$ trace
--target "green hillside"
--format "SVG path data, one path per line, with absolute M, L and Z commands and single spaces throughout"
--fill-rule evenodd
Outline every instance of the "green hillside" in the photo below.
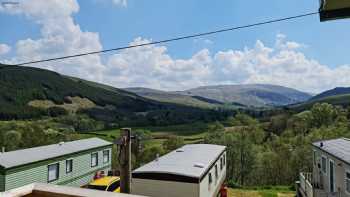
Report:
M 328 103 L 334 105 L 349 106 L 350 102 L 350 94 L 341 94 L 343 95 L 339 95 L 324 97 L 317 99 L 312 99 L 306 102 L 289 106 L 286 108 L 289 108 L 298 111 L 302 111 L 308 109 L 309 109 L 316 103 Z
M 122 111 L 127 111 L 140 112 L 154 109 L 158 109 L 163 106 L 158 103 L 121 90 L 110 91 L 90 85 L 82 81 L 74 81 L 67 77 L 61 75 L 57 73 L 41 69 L 28 67 L 8 66 L 2 65 L 0 68 L 0 115 L 1 118 L 23 118 L 40 115 L 41 111 L 27 105 L 31 100 L 50 100 L 57 104 L 62 104 L 66 101 L 65 97 L 69 96 L 73 97 L 76 96 L 89 99 L 97 105 L 101 106 L 112 105 Z
M 220 118 L 222 113 L 214 110 L 206 110 L 183 105 L 161 102 L 142 97 L 132 93 L 109 86 L 76 78 L 69 77 L 47 70 L 36 68 L 5 65 L 0 65 L 0 120 L 27 119 L 40 118 L 44 116 L 60 115 L 68 112 L 73 113 L 87 114 L 92 118 L 99 121 L 119 123 L 122 122 L 126 125 L 137 125 L 141 124 L 160 125 L 184 123 L 193 121 L 202 120 L 206 121 Z

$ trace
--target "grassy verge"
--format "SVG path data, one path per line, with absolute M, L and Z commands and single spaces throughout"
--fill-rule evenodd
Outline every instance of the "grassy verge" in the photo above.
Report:
M 291 190 L 290 189 L 289 187 L 285 186 L 275 186 L 273 187 L 259 187 L 239 189 L 234 189 L 230 188 L 229 191 L 229 196 L 240 197 L 294 197 L 295 195 L 295 191 Z

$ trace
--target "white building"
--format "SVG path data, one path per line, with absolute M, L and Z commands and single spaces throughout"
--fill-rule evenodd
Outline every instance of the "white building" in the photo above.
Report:
M 186 145 L 163 156 L 135 170 L 132 174 L 131 193 L 133 194 L 144 195 L 154 197 L 180 197 L 213 197 L 219 195 L 219 191 L 226 177 L 226 147 L 224 146 L 204 144 L 195 144 L 193 145 Z

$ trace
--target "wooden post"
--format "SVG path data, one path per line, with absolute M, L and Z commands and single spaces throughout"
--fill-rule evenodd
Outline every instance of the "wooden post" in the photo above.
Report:
M 131 170 L 131 129 L 129 128 L 123 128 L 122 131 L 122 143 L 120 146 L 121 155 L 120 162 L 120 188 L 121 193 L 130 193 Z

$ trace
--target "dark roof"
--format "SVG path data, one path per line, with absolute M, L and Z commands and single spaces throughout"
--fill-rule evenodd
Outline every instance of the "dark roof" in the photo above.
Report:
M 201 178 L 205 173 L 223 152 L 226 148 L 225 146 L 206 144 L 194 144 L 190 145 L 186 145 L 163 156 L 133 171 L 133 174 L 142 173 L 148 173 L 169 174 L 189 177 L 196 178 Z
M 6 168 L 10 168 L 27 164 L 39 161 L 41 161 L 66 155 L 83 151 L 91 149 L 105 146 L 113 144 L 107 141 L 97 138 L 89 138 L 91 139 L 86 139 L 68 142 L 37 147 L 2 153 L 0 153 L 0 166 Z
M 350 139 L 344 138 L 338 138 L 340 139 L 336 139 L 320 141 L 313 143 L 313 147 L 314 146 L 330 154 L 347 163 L 350 163 Z M 321 144 L 322 142 L 322 146 Z

